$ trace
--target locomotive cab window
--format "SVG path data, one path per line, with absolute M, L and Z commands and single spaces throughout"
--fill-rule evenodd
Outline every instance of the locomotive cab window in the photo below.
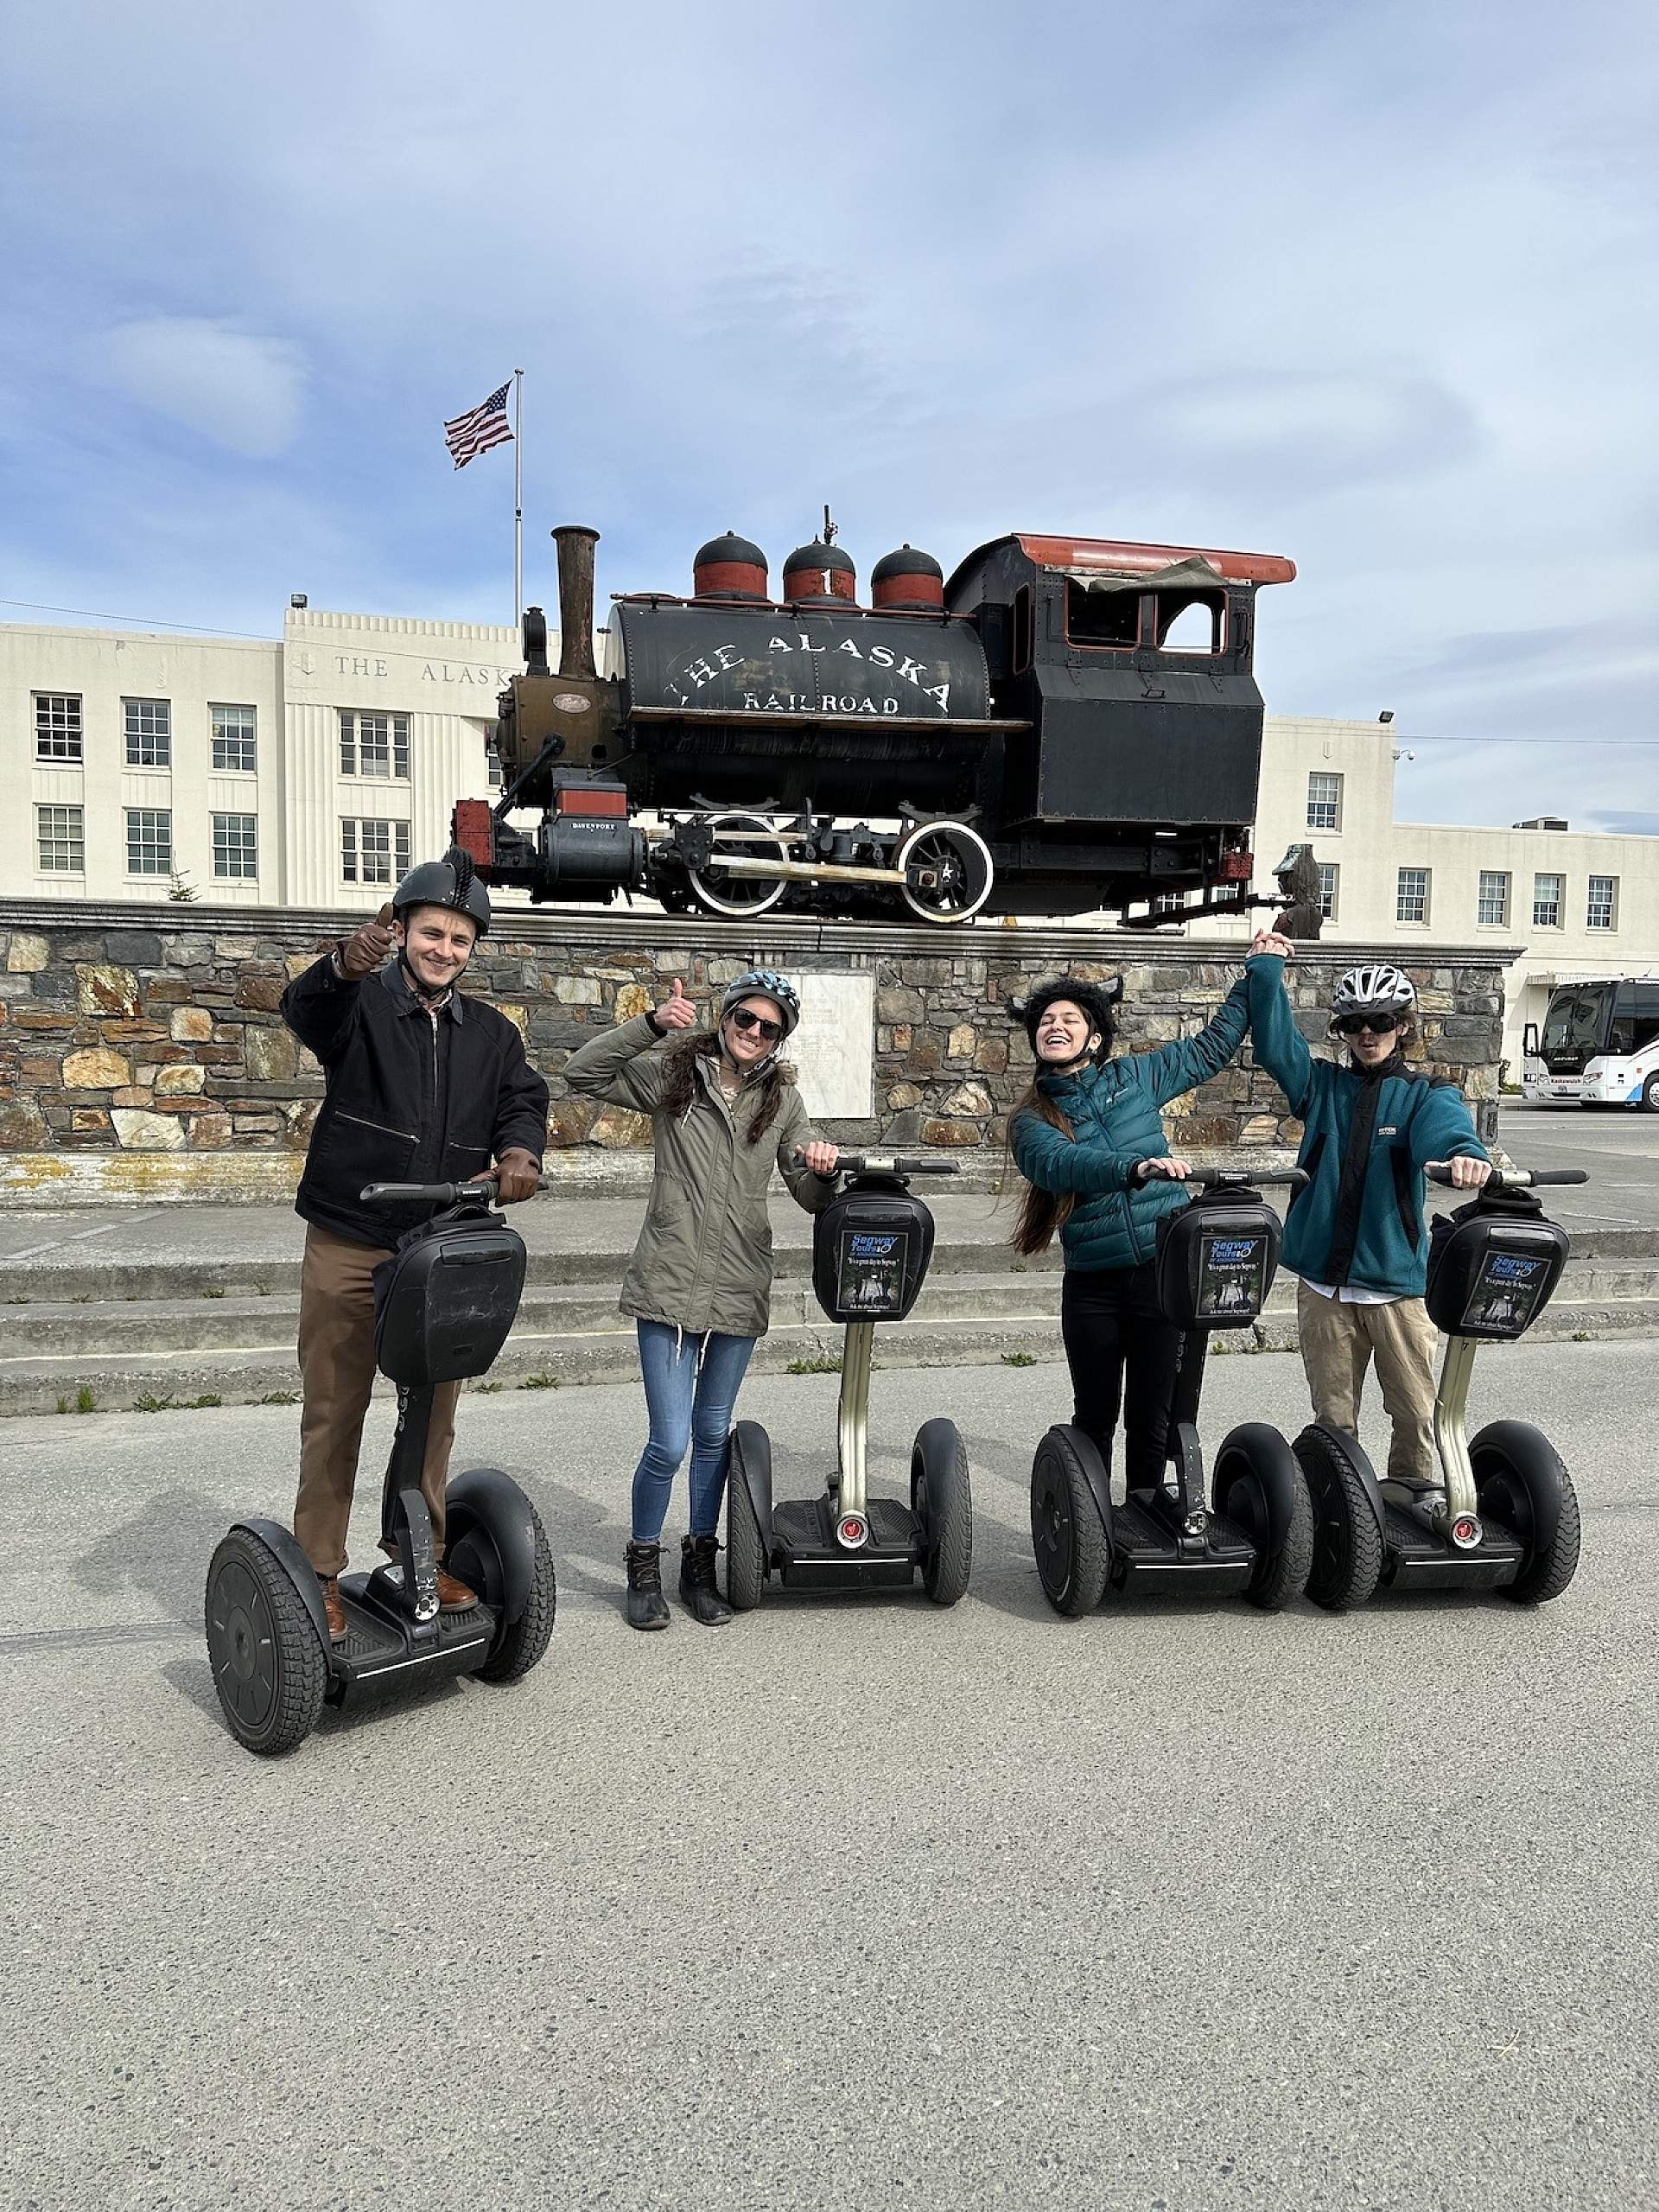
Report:
M 1090 589 L 1069 577 L 1066 583 L 1066 617 L 1068 639 L 1072 645 L 1133 651 L 1139 639 L 1140 594 L 1134 589 L 1105 591 Z
M 1154 644 L 1162 652 L 1218 655 L 1223 651 L 1224 595 L 1220 592 L 1164 591 L 1154 594 Z

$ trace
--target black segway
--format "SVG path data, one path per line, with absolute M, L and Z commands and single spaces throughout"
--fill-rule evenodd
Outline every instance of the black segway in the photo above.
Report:
M 906 1318 L 920 1293 L 935 1241 L 932 1214 L 907 1188 L 912 1175 L 958 1173 L 955 1159 L 842 1154 L 836 1171 L 843 1185 L 814 1221 L 814 1292 L 828 1318 L 845 1325 L 838 1416 L 838 1463 L 823 1493 L 805 1500 L 773 1503 L 771 1439 L 759 1422 L 739 1421 L 731 1434 L 727 1502 L 727 1596 L 737 1611 L 758 1606 L 768 1578 L 775 1573 L 787 1589 L 818 1592 L 907 1589 L 919 1573 L 926 1595 L 938 1605 L 953 1605 L 966 1591 L 971 1568 L 973 1529 L 969 1475 L 961 1434 L 950 1419 L 931 1419 L 918 1431 L 912 1448 L 910 1504 L 868 1496 L 866 1476 L 868 1402 L 875 1323 Z
M 523 1240 L 490 1205 L 495 1185 L 486 1179 L 455 1185 L 372 1185 L 360 1194 L 365 1204 L 434 1204 L 446 1209 L 409 1236 L 376 1275 L 376 1348 L 378 1368 L 397 1385 L 397 1422 L 382 1493 L 382 1546 L 392 1557 L 372 1573 L 340 1579 L 349 1634 L 331 1644 L 319 1581 L 293 1533 L 276 1521 L 255 1517 L 238 1522 L 214 1551 L 206 1585 L 206 1634 L 216 1688 L 229 1728 L 247 1749 L 267 1755 L 292 1750 L 312 1729 L 325 1702 L 340 1706 L 367 1688 L 468 1672 L 495 1684 L 518 1681 L 543 1657 L 555 1621 L 555 1566 L 537 1512 L 518 1485 L 499 1469 L 472 1468 L 448 1482 L 444 1567 L 479 1596 L 467 1611 L 440 1612 L 432 1525 L 420 1484 L 435 1385 L 484 1374 L 500 1351 L 518 1309 L 527 1261 Z
M 1562 1594 L 1577 1568 L 1580 1539 L 1580 1509 L 1571 1479 L 1555 1449 L 1538 1428 L 1516 1420 L 1496 1420 L 1469 1440 L 1465 1430 L 1468 1389 L 1478 1345 L 1521 1338 L 1548 1302 L 1560 1281 L 1569 1248 L 1567 1231 L 1545 1217 L 1533 1186 L 1581 1185 L 1589 1179 L 1582 1169 L 1494 1174 L 1468 1204 L 1433 1224 L 1426 1301 L 1431 1319 L 1447 1338 L 1436 1395 L 1433 1431 L 1443 1483 L 1427 1488 L 1378 1476 L 1356 1439 L 1320 1423 L 1309 1424 L 1294 1444 L 1313 1501 L 1317 1530 L 1306 1594 L 1330 1611 L 1347 1611 L 1386 1589 L 1497 1588 L 1518 1603 L 1540 1604 Z M 1431 1163 L 1429 1179 L 1450 1185 L 1450 1167 Z
M 1159 1308 L 1183 1332 L 1171 1403 L 1168 1447 L 1175 1482 L 1129 1490 L 1122 1504 L 1112 1503 L 1107 1464 L 1091 1438 L 1071 1424 L 1052 1427 L 1038 1446 L 1031 1478 L 1033 1546 L 1044 1593 L 1057 1613 L 1078 1618 L 1096 1609 L 1109 1587 L 1168 1586 L 1211 1595 L 1242 1594 L 1262 1610 L 1276 1611 L 1302 1592 L 1314 1536 L 1312 1511 L 1294 1454 L 1281 1432 L 1262 1422 L 1232 1428 L 1218 1447 L 1209 1497 L 1197 1425 L 1210 1332 L 1249 1325 L 1262 1311 L 1277 1270 L 1281 1231 L 1278 1217 L 1259 1196 L 1267 1184 L 1301 1186 L 1307 1179 L 1300 1170 L 1259 1174 L 1211 1168 L 1193 1170 L 1186 1181 L 1203 1193 L 1159 1224 L 1155 1266 Z

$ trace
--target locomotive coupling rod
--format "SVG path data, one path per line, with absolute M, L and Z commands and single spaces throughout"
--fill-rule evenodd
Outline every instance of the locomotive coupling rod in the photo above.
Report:
M 817 865 L 785 861 L 766 861 L 721 855 L 704 865 L 708 872 L 717 870 L 722 874 L 772 880 L 874 884 L 902 887 L 911 880 L 911 871 L 830 864 Z M 913 870 L 919 888 L 931 888 L 936 878 L 936 870 Z

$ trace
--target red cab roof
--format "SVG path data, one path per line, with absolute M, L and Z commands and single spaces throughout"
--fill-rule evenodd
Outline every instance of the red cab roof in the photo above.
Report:
M 1179 562 L 1198 558 L 1210 564 L 1227 581 L 1260 585 L 1290 582 L 1296 575 L 1295 563 L 1283 556 L 1195 547 L 1056 537 L 1020 532 L 1013 534 L 1024 552 L 1039 566 L 1059 569 L 1091 569 L 1154 574 Z

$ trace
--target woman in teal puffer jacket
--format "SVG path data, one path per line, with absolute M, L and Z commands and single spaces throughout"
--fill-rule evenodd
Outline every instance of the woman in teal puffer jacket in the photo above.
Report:
M 1165 1480 L 1168 1418 L 1180 1335 L 1156 1310 L 1153 1267 L 1159 1220 L 1187 1201 L 1175 1185 L 1190 1173 L 1186 1162 L 1170 1155 L 1159 1109 L 1217 1073 L 1239 1050 L 1249 1026 L 1246 987 L 1242 976 L 1211 1022 L 1195 1036 L 1153 1050 L 1111 1058 L 1115 1027 L 1111 1002 L 1096 986 L 1063 976 L 1032 995 L 1023 1014 L 1039 1072 L 1010 1119 L 1009 1142 L 1014 1160 L 1027 1185 L 1012 1241 L 1027 1255 L 1046 1249 L 1058 1228 L 1063 1249 L 1062 1333 L 1074 1390 L 1074 1423 L 1095 1441 L 1108 1467 L 1121 1407 L 1124 1414 L 1126 1480 L 1130 1490 L 1159 1486 Z

